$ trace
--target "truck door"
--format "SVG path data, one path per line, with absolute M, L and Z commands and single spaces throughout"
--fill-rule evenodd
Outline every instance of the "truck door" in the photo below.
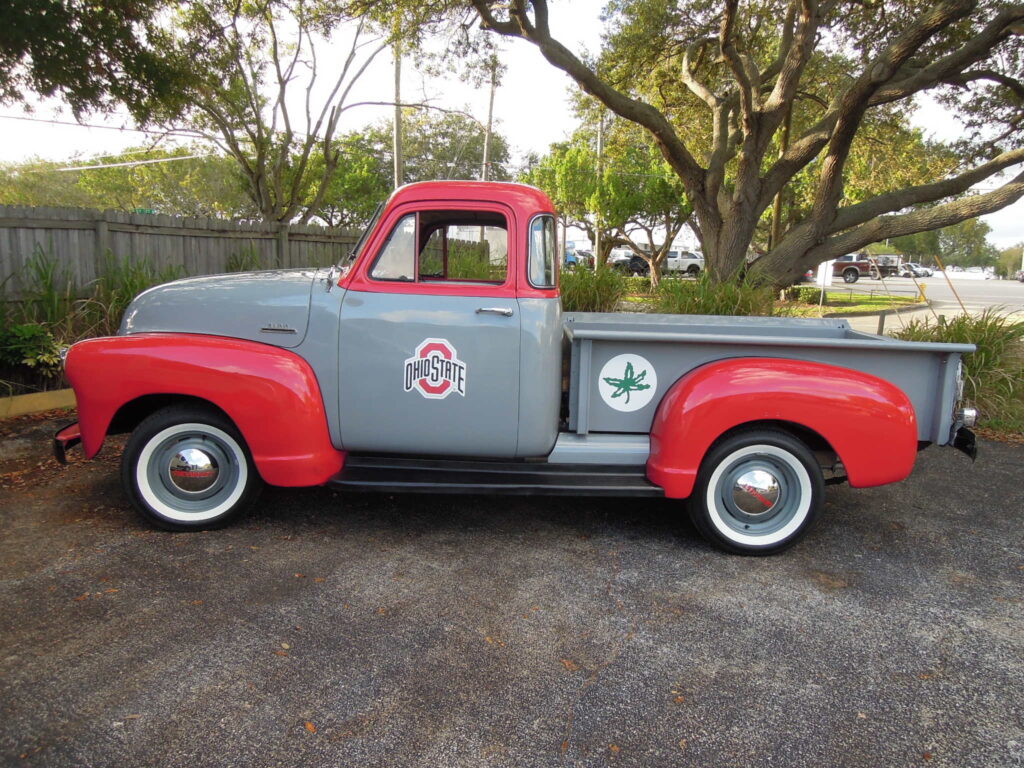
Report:
M 340 428 L 346 451 L 506 458 L 515 456 L 517 444 L 519 387 L 520 315 L 508 257 L 515 235 L 511 213 L 499 205 L 486 203 L 444 204 L 425 210 L 421 203 L 397 207 L 383 223 L 377 242 L 371 243 L 343 300 L 340 317 Z

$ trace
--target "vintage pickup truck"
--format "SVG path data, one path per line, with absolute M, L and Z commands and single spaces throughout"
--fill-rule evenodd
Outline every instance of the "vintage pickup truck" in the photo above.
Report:
M 961 357 L 971 345 L 911 343 L 855 332 L 842 320 L 563 313 L 559 300 L 554 209 L 543 192 L 521 185 L 478 182 L 428 182 L 401 187 L 381 208 L 349 258 L 328 270 L 268 271 L 184 279 L 145 291 L 129 307 L 117 336 L 79 342 L 66 355 L 66 371 L 78 397 L 80 422 L 60 430 L 54 442 L 58 458 L 80 440 L 87 458 L 97 455 L 109 434 L 131 432 L 121 463 L 124 490 L 144 518 L 163 529 L 192 530 L 219 526 L 253 503 L 263 483 L 279 486 L 329 485 L 340 489 L 461 493 L 605 495 L 686 499 L 696 528 L 714 544 L 737 553 L 770 553 L 794 544 L 820 515 L 825 483 L 847 480 L 854 487 L 878 486 L 907 478 L 921 446 L 953 443 L 973 453 L 973 411 L 961 408 Z

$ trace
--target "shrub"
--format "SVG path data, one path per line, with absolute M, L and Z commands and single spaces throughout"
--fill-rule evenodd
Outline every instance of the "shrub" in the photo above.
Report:
M 650 277 L 636 276 L 629 276 L 623 278 L 625 289 L 627 293 L 634 294 L 651 294 L 651 281 Z
M 60 347 L 51 333 L 42 324 L 28 323 L 6 326 L 0 332 L 0 362 L 7 366 L 16 367 L 20 365 L 26 366 L 44 377 L 51 378 L 61 374 Z
M 228 256 L 225 268 L 227 272 L 244 272 L 262 270 L 263 266 L 259 255 L 254 246 L 250 246 L 238 252 L 233 252 Z
M 117 331 L 124 313 L 130 303 L 138 294 L 155 285 L 172 281 L 185 275 L 183 269 L 177 266 L 166 267 L 158 270 L 146 260 L 130 257 L 118 258 L 108 251 L 105 257 L 101 275 L 94 283 L 92 296 L 83 303 L 81 308 L 82 322 L 76 330 L 76 337 L 81 338 L 87 335 L 112 335 Z
M 965 380 L 965 399 L 980 410 L 989 425 L 1019 431 L 1024 430 L 1024 321 L 1017 321 L 989 309 L 978 315 L 959 315 L 949 319 L 911 321 L 904 329 L 892 332 L 896 338 L 912 341 L 935 341 L 953 343 L 968 343 L 976 345 L 976 351 L 963 357 Z
M 583 268 L 564 272 L 561 276 L 560 291 L 564 311 L 583 312 L 610 312 L 615 310 L 626 291 L 625 280 L 622 275 L 609 268 L 600 268 L 596 270 Z
M 794 302 L 798 302 L 811 305 L 817 305 L 828 302 L 828 298 L 826 293 L 823 298 L 824 289 L 816 287 L 800 286 L 792 286 L 784 290 L 784 297 L 786 301 Z
M 660 313 L 679 314 L 730 315 L 773 315 L 774 290 L 768 285 L 764 285 L 748 280 L 714 283 L 708 276 L 706 272 L 702 272 L 696 280 L 664 280 L 659 283 L 655 296 L 654 311 Z
M 23 286 L 21 308 L 22 319 L 27 323 L 43 323 L 51 327 L 56 327 L 67 323 L 72 314 L 76 300 L 71 279 L 56 258 L 37 243 L 31 256 L 23 268 L 22 280 Z

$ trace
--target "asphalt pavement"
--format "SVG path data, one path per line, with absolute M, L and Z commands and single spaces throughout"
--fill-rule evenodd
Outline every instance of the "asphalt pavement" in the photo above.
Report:
M 155 531 L 134 518 L 118 487 L 116 449 L 102 459 L 58 469 L 45 459 L 55 421 L 25 420 L 0 424 L 0 765 L 25 766 L 782 766 L 1024 766 L 1024 491 L 1020 482 L 1024 446 L 982 441 L 976 465 L 952 449 L 927 449 L 910 481 L 877 489 L 830 488 L 822 521 L 800 545 L 779 557 L 749 558 L 722 554 L 700 541 L 677 502 L 534 498 L 341 495 L 327 490 L 269 490 L 252 515 L 227 529 L 197 535 Z

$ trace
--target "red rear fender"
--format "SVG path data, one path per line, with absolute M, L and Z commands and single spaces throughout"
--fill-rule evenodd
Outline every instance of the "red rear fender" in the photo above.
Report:
M 651 429 L 651 452 L 647 467 L 649 479 L 665 489 L 667 497 L 684 498 L 691 494 L 702 459 L 715 440 L 730 430 L 753 422 L 788 422 L 813 431 L 829 443 L 844 464 L 851 487 L 867 487 L 902 480 L 911 472 L 917 451 L 917 429 L 914 408 L 904 392 L 887 381 L 857 371 L 819 363 L 783 359 L 745 358 L 714 362 L 694 370 L 675 383 L 661 401 Z
M 262 478 L 269 484 L 284 486 L 320 485 L 341 469 L 345 455 L 331 444 L 322 396 L 312 368 L 300 356 L 283 349 L 240 339 L 182 334 L 142 334 L 94 339 L 75 344 L 67 354 L 66 372 L 76 394 L 84 453 L 90 458 L 100 451 L 114 415 L 126 404 L 148 395 L 172 395 L 196 398 L 212 403 L 226 413 L 242 433 Z

